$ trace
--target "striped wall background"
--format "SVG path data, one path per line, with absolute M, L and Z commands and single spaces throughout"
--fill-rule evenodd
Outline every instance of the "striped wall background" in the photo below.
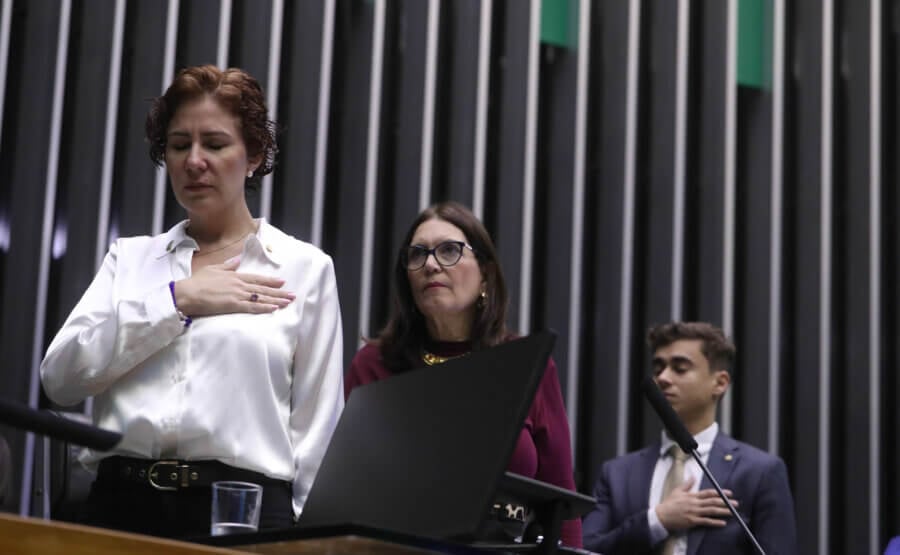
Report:
M 578 488 L 588 493 L 600 461 L 638 447 L 658 432 L 658 423 L 637 390 L 649 366 L 642 338 L 648 325 L 671 319 L 702 319 L 721 324 L 740 348 L 731 392 L 722 405 L 721 424 L 734 435 L 786 458 L 795 492 L 802 554 L 878 553 L 900 529 L 898 333 L 900 329 L 900 195 L 898 191 L 900 52 L 898 0 L 0 0 L 0 396 L 46 407 L 35 372 L 48 341 L 86 287 L 111 240 L 119 236 L 160 232 L 183 217 L 161 173 L 150 164 L 142 134 L 148 99 L 160 93 L 179 67 L 202 63 L 244 67 L 261 80 L 282 131 L 280 165 L 251 203 L 252 211 L 334 256 L 341 294 L 347 362 L 361 337 L 376 331 L 387 315 L 389 267 L 406 226 L 421 208 L 442 198 L 465 201 L 483 218 L 497 243 L 512 293 L 511 325 L 522 332 L 551 326 L 560 333 L 555 355 L 571 421 Z M 25 514 L 49 514 L 56 493 L 43 487 L 49 472 L 47 442 L 0 426 L 16 457 L 16 494 L 4 509 Z M 746 55 L 759 57 L 761 83 L 738 84 Z M 754 25 L 746 13 L 763 14 Z

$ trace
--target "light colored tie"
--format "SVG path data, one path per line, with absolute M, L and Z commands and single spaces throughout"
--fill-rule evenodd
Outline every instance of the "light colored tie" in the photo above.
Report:
M 684 483 L 684 469 L 685 463 L 689 455 L 682 450 L 678 445 L 672 444 L 667 453 L 673 457 L 673 463 L 664 481 L 663 490 L 661 501 L 666 499 L 674 489 Z M 663 555 L 673 555 L 678 538 L 672 533 L 664 542 L 660 553 Z

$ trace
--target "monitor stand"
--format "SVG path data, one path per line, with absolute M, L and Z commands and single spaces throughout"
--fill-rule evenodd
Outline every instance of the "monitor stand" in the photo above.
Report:
M 535 513 L 535 519 L 528 526 L 523 536 L 523 542 L 500 545 L 477 541 L 476 546 L 514 552 L 527 552 L 542 555 L 550 555 L 557 552 L 561 533 L 562 521 L 577 518 L 591 510 L 596 502 L 595 498 L 506 471 L 498 483 L 497 494 L 511 497 L 531 508 Z M 539 534 L 543 538 L 538 542 Z

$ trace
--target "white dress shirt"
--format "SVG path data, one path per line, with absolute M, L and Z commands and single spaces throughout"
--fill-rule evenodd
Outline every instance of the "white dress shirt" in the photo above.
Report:
M 663 431 L 661 441 L 659 457 L 655 466 L 652 477 L 649 500 L 649 507 L 647 515 L 652 546 L 668 538 L 669 533 L 659 520 L 655 508 L 661 501 L 665 479 L 673 463 L 673 457 L 667 454 L 674 442 Z M 707 464 L 710 451 L 718 431 L 718 423 L 714 423 L 693 437 L 698 445 L 697 452 L 704 464 Z M 693 476 L 694 482 L 691 491 L 698 492 L 703 478 L 703 471 L 692 456 L 685 461 L 684 472 L 684 481 Z M 677 541 L 674 551 L 674 555 L 684 555 L 687 550 L 687 534 L 682 532 L 677 534 Z
M 296 300 L 270 314 L 229 314 L 195 318 L 186 328 L 175 310 L 168 283 L 190 277 L 192 255 L 198 244 L 185 233 L 186 220 L 162 235 L 119 239 L 111 246 L 97 275 L 52 342 L 41 365 L 41 379 L 48 397 L 62 405 L 72 405 L 94 395 L 93 418 L 97 426 L 124 434 L 122 442 L 110 454 L 85 450 L 80 459 L 90 467 L 112 454 L 158 459 L 214 460 L 292 482 L 294 513 L 299 515 L 343 406 L 342 326 L 332 259 L 314 246 L 298 240 L 259 219 L 258 232 L 245 240 L 238 271 L 284 278 L 283 290 L 295 293 Z

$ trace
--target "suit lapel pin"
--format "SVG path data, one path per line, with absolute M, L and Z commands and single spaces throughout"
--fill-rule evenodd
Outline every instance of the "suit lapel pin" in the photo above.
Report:
M 724 459 L 726 461 L 732 461 L 733 457 L 731 454 L 725 454 Z

